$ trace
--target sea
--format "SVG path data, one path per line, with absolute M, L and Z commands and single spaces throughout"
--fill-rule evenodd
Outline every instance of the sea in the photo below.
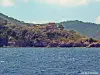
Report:
M 100 75 L 100 48 L 0 48 L 0 75 Z

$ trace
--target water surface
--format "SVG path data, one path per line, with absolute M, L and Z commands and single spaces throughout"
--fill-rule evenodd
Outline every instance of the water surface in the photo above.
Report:
M 100 75 L 100 49 L 98 48 L 0 48 L 0 75 Z

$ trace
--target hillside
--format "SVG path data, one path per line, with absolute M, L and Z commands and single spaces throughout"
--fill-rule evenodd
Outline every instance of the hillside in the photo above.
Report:
M 5 19 L 3 20 L 7 20 L 7 24 L 10 25 L 8 24 L 15 25 L 24 25 L 26 23 L 24 21 L 20 21 L 11 17 L 9 17 L 1 13 L 0 14 L 0 18 Z
M 28 25 L 22 26 L 18 26 L 16 25 L 12 26 L 8 26 L 6 25 L 6 21 L 2 19 L 1 20 L 1 24 L 5 24 L 4 25 L 0 25 L 0 47 L 6 46 L 13 47 L 100 47 L 100 41 L 98 40 L 97 40 L 90 38 L 89 38 L 85 36 L 79 34 L 81 33 L 76 32 L 73 30 L 68 30 L 64 29 L 62 25 L 57 26 L 56 23 L 49 23 L 46 25 L 42 25 L 26 26 Z
M 72 30 L 74 30 L 82 34 L 83 35 L 93 38 L 100 39 L 100 25 L 94 24 L 96 23 L 84 22 L 76 20 L 72 21 L 66 21 L 59 23 L 63 25 L 65 29 Z M 37 24 L 25 23 L 24 21 L 20 21 L 11 17 L 9 17 L 1 13 L 0 14 L 0 18 L 5 19 L 3 20 L 7 20 L 7 24 L 8 26 L 11 25 L 17 25 L 19 26 L 26 25 L 28 26 L 33 25 L 31 26 L 35 25 L 39 25 Z M 59 24 L 58 22 L 57 24 Z
M 94 24 L 90 23 L 86 23 L 79 21 L 75 21 L 63 22 L 59 24 L 57 24 L 52 22 L 45 24 L 37 24 L 25 23 L 10 17 L 6 16 L 2 14 L 0 14 L 0 47 L 6 46 L 15 47 L 100 47 L 100 40 L 98 40 L 91 38 L 88 37 L 83 35 L 82 34 L 84 34 L 86 35 L 86 32 L 88 36 L 92 36 L 93 33 L 93 35 L 98 31 L 99 31 L 99 25 Z M 99 34 L 99 32 L 97 33 Z M 74 31 L 75 30 L 77 31 Z M 80 33 L 81 32 L 81 35 Z
M 66 29 L 71 29 L 81 33 L 81 34 L 85 35 L 89 37 L 100 39 L 100 32 L 99 34 L 100 30 L 100 25 L 98 24 L 88 22 L 84 22 L 76 20 L 74 21 L 67 21 L 59 23 L 62 24 L 65 28 Z

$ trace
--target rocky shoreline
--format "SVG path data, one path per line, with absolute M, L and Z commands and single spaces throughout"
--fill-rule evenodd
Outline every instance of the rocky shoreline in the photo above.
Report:
M 36 42 L 32 41 L 34 42 L 30 41 L 20 41 L 12 42 L 8 42 L 8 46 L 11 47 L 51 47 L 49 48 L 54 47 L 69 47 L 67 48 L 72 47 L 89 47 L 87 48 L 92 47 L 100 47 L 100 42 L 96 41 L 95 42 L 92 38 L 92 40 L 88 39 L 83 40 L 85 41 L 82 40 L 78 42 L 67 42 L 69 43 L 63 42 L 57 42 L 49 41 L 51 42 L 42 41 Z

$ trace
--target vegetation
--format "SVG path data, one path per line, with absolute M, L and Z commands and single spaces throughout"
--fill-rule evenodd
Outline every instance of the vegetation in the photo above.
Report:
M 76 20 L 72 21 L 65 21 L 57 24 L 62 24 L 63 25 L 65 29 L 70 30 L 70 29 L 75 30 L 78 32 L 80 32 L 82 34 L 91 38 L 99 39 L 100 41 L 100 25 L 98 24 L 88 22 L 84 22 Z
M 25 23 L 25 25 L 19 25 L 15 23 L 16 24 L 8 24 L 8 20 L 3 19 L 5 18 L 0 18 L 0 46 L 7 46 L 22 47 L 100 47 L 100 42 L 99 40 L 95 40 L 95 39 L 84 36 L 78 32 L 77 31 L 64 29 L 64 26 L 61 24 L 51 23 L 39 25 L 35 24 L 31 25 Z

